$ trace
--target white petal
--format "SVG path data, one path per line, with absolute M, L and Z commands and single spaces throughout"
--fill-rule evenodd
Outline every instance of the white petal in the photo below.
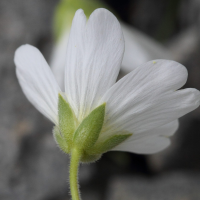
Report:
M 133 70 L 140 65 L 154 59 L 172 59 L 172 56 L 171 56 L 169 51 L 160 44 L 151 38 L 139 31 L 121 22 L 120 22 L 123 31 L 125 42 L 125 50 L 124 57 L 122 63 L 122 70 L 126 73 L 128 73 Z
M 52 69 L 53 74 L 54 74 L 57 81 L 61 89 L 64 91 L 64 83 L 65 67 L 66 53 L 67 49 L 67 45 L 69 37 L 69 32 L 71 31 L 67 29 L 61 38 L 55 46 L 53 50 L 51 58 L 50 65 Z
M 176 119 L 193 110 L 199 106 L 200 100 L 200 94 L 198 90 L 192 89 L 187 89 L 174 91 L 179 88 L 186 82 L 187 72 L 183 66 L 173 61 L 169 61 L 157 60 L 155 65 L 152 61 L 139 67 L 119 81 L 105 94 L 101 101 L 103 102 L 107 102 L 106 113 L 106 119 L 101 137 L 113 132 L 121 130 L 125 130 L 130 132 L 136 134 L 159 127 Z
M 162 150 L 166 148 L 170 143 L 168 139 L 166 137 L 172 136 L 177 130 L 179 125 L 178 120 L 176 120 L 174 121 L 169 123 L 152 130 L 149 130 L 145 132 L 135 135 L 133 134 L 130 138 L 119 145 L 112 150 L 115 151 L 126 151 L 136 153 L 143 153 L 148 154 L 157 152 Z
M 157 128 L 152 131 L 153 130 L 149 131 L 148 132 L 152 133 L 153 136 L 153 133 L 153 132 L 160 135 L 168 137 L 173 136 L 176 131 L 178 130 L 179 124 L 178 120 L 174 120 L 176 121 L 173 121 L 169 123 Z
M 142 137 L 150 135 L 153 136 L 158 136 L 158 135 L 162 136 L 169 137 L 173 136 L 178 129 L 179 125 L 179 124 L 178 120 L 175 120 L 171 122 L 156 128 L 156 129 L 151 130 L 144 132 L 140 134 L 138 134 L 138 137 Z M 139 136 L 140 135 L 142 136 Z
M 150 136 L 148 137 L 144 137 L 137 140 L 135 140 L 132 142 L 126 143 L 112 150 L 115 151 L 123 151 L 135 153 L 142 154 L 151 154 L 156 153 L 160 151 L 161 151 L 166 148 L 170 145 L 170 141 L 168 138 L 161 136 L 154 136 L 150 137 Z
M 132 141 L 140 139 L 146 137 L 162 136 L 169 137 L 173 135 L 177 130 L 179 126 L 179 124 L 178 120 L 175 120 L 171 122 L 164 125 L 158 127 L 154 129 L 148 130 L 141 133 L 135 135 L 134 133 L 129 139 L 124 142 L 124 143 L 128 142 L 132 142 Z
M 66 61 L 66 79 L 65 84 L 66 94 L 68 95 L 68 99 L 74 110 L 76 115 L 80 119 L 89 113 L 94 108 L 98 105 L 97 103 L 102 96 L 115 82 L 119 72 L 124 49 L 124 41 L 120 25 L 116 18 L 112 13 L 105 9 L 96 9 L 91 15 L 87 23 L 86 22 L 86 18 L 82 10 L 77 11 L 73 21 L 68 45 Z
M 152 130 L 149 130 L 142 133 L 136 135 L 134 134 L 129 138 L 125 141 L 114 148 L 113 151 L 126 151 L 138 153 L 154 153 L 162 150 L 168 146 L 169 144 L 169 140 L 167 139 L 166 141 L 166 137 L 172 136 L 177 130 L 179 125 L 178 120 L 176 120 L 174 121 L 159 127 Z
M 33 105 L 43 114 L 48 118 L 55 123 L 57 123 L 57 114 L 58 94 L 60 90 L 58 85 L 53 74 L 46 61 L 38 49 L 30 45 L 23 45 L 16 50 L 14 60 L 17 67 L 16 70 L 17 76 L 21 86 L 26 96 Z
M 120 22 L 122 29 L 124 37 L 125 43 L 125 50 L 121 68 L 123 71 L 123 73 L 128 73 L 130 72 L 140 65 L 153 59 L 171 59 L 172 57 L 167 49 L 163 46 L 151 38 L 147 36 L 130 26 L 126 25 L 122 22 Z M 67 45 L 69 37 L 69 31 L 70 30 L 66 29 L 61 38 L 55 46 L 52 53 L 50 65 L 55 76 L 59 84 L 62 89 L 64 88 L 64 69 L 66 57 L 66 53 Z

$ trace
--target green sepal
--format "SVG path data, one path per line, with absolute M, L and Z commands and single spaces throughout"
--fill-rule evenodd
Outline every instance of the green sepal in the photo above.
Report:
M 71 148 L 73 135 L 75 131 L 76 125 L 76 118 L 75 118 L 72 110 L 70 106 L 66 101 L 61 94 L 59 94 L 58 109 L 59 124 L 59 128 L 65 141 L 66 141 L 69 147 L 70 148 Z
M 54 33 L 57 41 L 58 40 L 59 40 L 62 35 L 65 32 L 66 28 L 70 29 L 75 12 L 79 9 L 83 9 L 86 16 L 88 18 L 93 11 L 98 8 L 106 8 L 110 10 L 107 5 L 100 1 L 96 0 L 61 0 L 57 7 L 55 12 L 54 23 Z
M 99 155 L 90 155 L 85 152 L 84 152 L 81 157 L 80 161 L 84 163 L 89 163 L 94 162 L 100 159 L 102 155 L 101 154 Z
M 103 142 L 98 143 L 94 146 L 87 152 L 91 155 L 93 155 L 102 154 L 112 149 L 118 145 L 123 142 L 131 136 L 132 134 L 128 133 L 130 134 L 126 134 L 116 135 L 112 136 Z
M 53 135 L 56 142 L 59 147 L 63 152 L 68 153 L 69 153 L 69 149 L 67 143 L 61 134 L 59 128 L 56 126 L 54 126 L 53 131 Z
M 106 104 L 104 103 L 92 111 L 82 122 L 77 129 L 74 135 L 73 141 L 73 145 L 77 147 L 82 150 L 87 150 L 91 148 L 94 145 L 98 138 L 102 128 L 104 121 L 105 112 L 105 108 Z

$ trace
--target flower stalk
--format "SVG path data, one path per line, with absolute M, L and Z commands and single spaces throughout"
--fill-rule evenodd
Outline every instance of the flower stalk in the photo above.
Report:
M 72 199 L 73 200 L 81 200 L 80 195 L 79 189 L 78 176 L 79 163 L 81 156 L 81 151 L 76 148 L 73 148 L 71 155 L 70 170 L 70 188 Z

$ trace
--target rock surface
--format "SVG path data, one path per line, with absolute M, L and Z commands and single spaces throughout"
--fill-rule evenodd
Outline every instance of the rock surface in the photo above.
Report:
M 110 182 L 108 190 L 109 191 L 106 200 L 123 200 L 121 199 L 130 200 L 136 199 L 139 200 L 156 200 L 154 199 L 163 200 L 195 200 L 200 199 L 200 193 L 199 189 L 200 183 L 200 174 L 186 174 L 180 173 L 172 173 L 163 175 L 163 176 L 151 178 L 140 177 L 134 176 L 130 177 L 116 177 Z

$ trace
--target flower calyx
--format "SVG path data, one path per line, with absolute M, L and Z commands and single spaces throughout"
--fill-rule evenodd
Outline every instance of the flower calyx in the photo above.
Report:
M 104 122 L 105 115 L 106 103 L 104 103 L 93 110 L 88 116 L 84 118 L 82 122 L 79 125 L 73 111 L 70 106 L 68 102 L 65 100 L 61 94 L 59 94 L 58 113 L 59 121 L 58 125 L 53 128 L 54 137 L 57 143 L 61 150 L 68 154 L 71 154 L 72 149 L 76 148 L 81 152 L 81 156 L 80 161 L 83 162 L 93 162 L 99 159 L 102 154 L 110 150 L 125 140 L 133 134 L 127 133 L 119 134 L 111 136 L 103 141 L 98 141 L 100 133 L 101 133 Z

